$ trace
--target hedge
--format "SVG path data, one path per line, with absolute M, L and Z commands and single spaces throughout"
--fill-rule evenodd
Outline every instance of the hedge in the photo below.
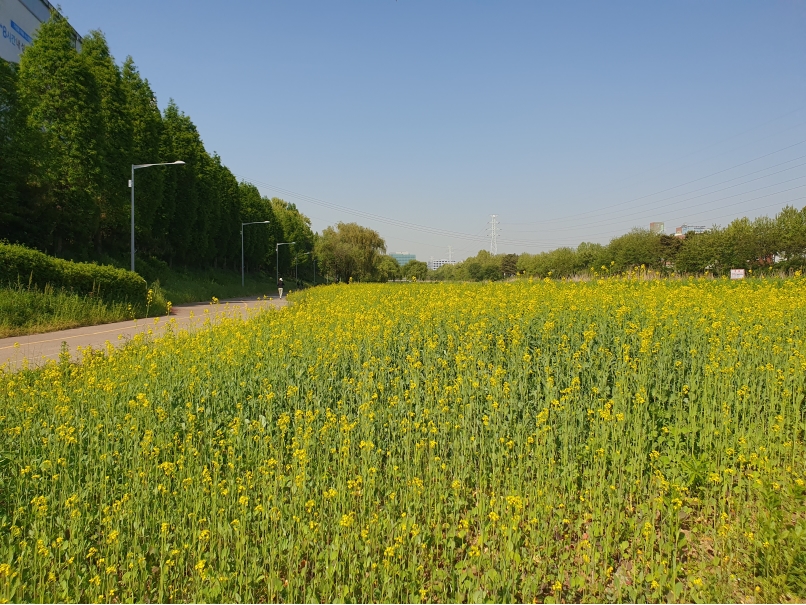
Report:
M 55 288 L 61 288 L 85 295 L 92 294 L 105 300 L 134 303 L 145 303 L 147 294 L 147 285 L 145 280 L 136 273 L 106 265 L 73 262 L 49 256 L 41 252 L 18 245 L 0 243 L 0 287 L 21 283 L 25 285 L 30 284 L 43 289 L 48 284 Z

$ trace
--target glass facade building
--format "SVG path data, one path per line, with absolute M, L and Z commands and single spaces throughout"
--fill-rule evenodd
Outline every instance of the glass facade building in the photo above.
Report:
M 401 267 L 405 265 L 412 260 L 416 260 L 416 255 L 405 252 L 398 252 L 394 253 L 389 253 L 389 256 L 395 259 Z

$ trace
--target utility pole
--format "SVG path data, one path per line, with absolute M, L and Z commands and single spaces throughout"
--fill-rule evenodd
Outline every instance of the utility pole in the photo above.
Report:
M 497 255 L 497 237 L 498 229 L 497 227 L 498 223 L 496 214 L 491 215 L 490 228 L 490 235 L 491 239 L 490 246 L 490 252 L 493 256 Z
M 452 263 L 452 246 L 448 246 L 448 250 L 449 254 L 448 253 L 449 259 L 449 263 Z

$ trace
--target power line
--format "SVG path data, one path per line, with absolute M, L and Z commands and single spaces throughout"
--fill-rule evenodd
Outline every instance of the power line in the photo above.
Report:
M 552 227 L 552 232 L 565 231 L 573 231 L 582 228 L 594 225 L 605 225 L 616 224 L 632 217 L 650 214 L 644 218 L 664 212 L 667 207 L 661 206 L 660 207 L 651 209 L 643 210 L 613 218 L 613 220 L 597 223 L 582 223 L 573 227 Z M 805 178 L 805 175 L 781 181 L 752 190 L 740 192 L 732 195 L 708 201 L 707 204 L 713 203 L 760 191 Z M 677 202 L 680 203 L 693 200 L 720 191 L 724 191 L 733 187 L 729 187 L 724 189 L 712 192 Z M 679 208 L 675 208 L 674 211 L 678 212 L 693 208 L 700 207 L 701 203 Z M 522 233 L 536 233 L 536 231 L 514 231 Z M 791 189 L 787 189 L 777 193 L 788 191 Z M 737 205 L 743 203 L 738 201 Z
M 754 198 L 709 209 L 689 214 L 688 216 L 696 216 L 711 213 L 723 209 L 766 198 L 776 194 L 783 193 L 797 189 L 802 189 L 805 185 L 800 186 Z M 774 207 L 782 208 L 794 202 L 806 199 L 806 196 L 799 197 L 755 208 L 755 210 L 761 210 Z M 610 230 L 594 234 L 590 234 L 590 238 L 603 237 L 611 237 L 623 235 L 623 231 L 615 229 Z M 711 218 L 714 220 L 730 216 L 736 216 L 736 212 Z M 566 245 L 574 245 L 570 240 L 566 240 Z M 523 245 L 521 242 L 517 245 Z
M 806 143 L 806 138 L 796 143 L 732 166 L 686 182 L 681 184 L 635 198 L 600 208 L 595 210 L 557 218 L 531 222 L 521 222 L 521 225 L 550 223 L 567 220 L 574 220 L 589 215 L 598 213 L 603 210 L 622 206 L 682 187 L 686 185 L 701 181 L 711 177 L 734 169 L 782 152 L 792 148 Z
M 637 207 L 647 206 L 671 200 L 678 197 L 684 196 L 727 183 L 755 174 L 778 167 L 791 162 L 806 158 L 806 154 L 769 167 L 761 169 L 729 179 L 659 200 L 647 202 L 634 206 Z M 717 190 L 710 191 L 701 195 L 674 202 L 679 203 L 696 199 L 735 187 L 766 178 L 791 170 L 801 167 L 806 166 L 805 162 L 779 171 L 758 177 Z M 595 218 L 599 216 L 618 218 L 621 216 L 627 217 L 635 214 L 619 215 L 613 215 L 613 213 L 602 213 L 598 215 L 591 215 L 585 218 Z M 524 231 L 522 230 L 518 232 L 537 232 L 535 231 Z M 533 224 L 531 223 L 516 223 L 519 224 Z M 657 212 L 654 208 L 652 212 Z

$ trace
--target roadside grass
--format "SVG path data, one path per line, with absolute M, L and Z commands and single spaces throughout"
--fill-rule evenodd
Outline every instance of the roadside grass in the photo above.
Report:
M 240 274 L 221 270 L 197 271 L 181 271 L 167 270 L 149 284 L 148 305 L 130 305 L 126 303 L 105 301 L 93 294 L 83 295 L 67 290 L 54 288 L 48 285 L 43 289 L 19 283 L 0 288 L 0 338 L 28 335 L 168 314 L 169 306 L 188 303 L 259 295 L 276 295 L 273 276 L 248 275 L 242 288 Z
M 0 289 L 0 338 L 33 334 L 126 320 L 145 315 L 145 309 L 135 308 L 120 302 L 107 302 L 91 295 L 82 296 L 75 293 L 46 286 L 44 290 L 18 285 Z M 149 309 L 153 314 L 156 309 Z

